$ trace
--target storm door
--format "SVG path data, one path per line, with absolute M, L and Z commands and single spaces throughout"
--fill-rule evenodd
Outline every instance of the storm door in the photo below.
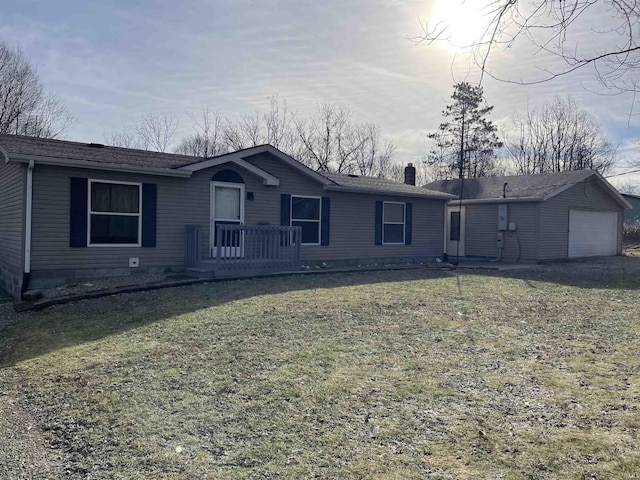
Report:
M 446 223 L 447 235 L 447 240 L 446 251 L 449 258 L 456 257 L 465 257 L 465 206 L 449 206 L 447 210 L 447 219 Z
M 216 257 L 216 246 L 220 243 L 222 249 L 221 254 L 225 257 L 242 257 L 243 237 L 240 231 L 219 230 L 218 226 L 225 225 L 244 225 L 244 208 L 245 188 L 244 184 L 220 182 L 211 182 L 211 257 Z

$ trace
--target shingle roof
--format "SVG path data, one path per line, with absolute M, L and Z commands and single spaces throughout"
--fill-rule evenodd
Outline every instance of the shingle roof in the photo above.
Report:
M 209 159 L 190 156 L 124 148 L 59 140 L 38 138 L 16 135 L 0 134 L 0 147 L 7 151 L 9 157 L 22 155 L 58 159 L 86 161 L 114 165 L 164 169 L 173 169 L 202 162 Z M 437 198 L 451 198 L 446 193 L 384 179 L 379 178 L 330 173 L 320 174 L 338 186 L 349 190 L 358 191 L 377 192 L 391 194 L 423 196 Z M 301 170 L 309 170 L 300 163 Z
M 90 144 L 68 141 L 37 138 L 17 135 L 10 135 L 0 134 L 0 144 L 10 156 L 15 155 L 27 155 L 76 160 L 82 160 L 109 164 L 126 165 L 151 168 L 173 168 L 198 162 L 204 159 L 190 156 L 107 146 L 94 146 L 97 144 Z
M 533 198 L 543 198 L 566 186 L 580 182 L 595 174 L 595 170 L 578 170 L 572 171 L 513 176 L 486 177 L 473 179 L 464 179 L 462 198 L 467 199 Z M 424 186 L 424 188 L 448 193 L 460 196 L 460 179 L 434 181 Z
M 323 173 L 321 174 L 336 184 L 343 187 L 373 191 L 378 191 L 382 193 L 412 194 L 423 196 L 430 196 L 438 198 L 445 198 L 448 196 L 443 194 L 443 192 L 398 182 L 391 180 L 380 178 L 337 173 Z

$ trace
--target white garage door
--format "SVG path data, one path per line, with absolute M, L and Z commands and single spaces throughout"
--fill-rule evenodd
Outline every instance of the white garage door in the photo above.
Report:
M 570 210 L 569 223 L 569 244 L 568 253 L 569 257 L 608 256 L 617 254 L 617 242 L 618 216 L 617 212 L 598 212 L 574 210 Z

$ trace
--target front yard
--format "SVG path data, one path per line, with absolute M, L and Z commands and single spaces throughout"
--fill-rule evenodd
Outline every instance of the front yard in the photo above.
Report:
M 0 426 L 14 441 L 0 441 L 0 478 L 230 478 L 396 478 L 475 479 L 640 478 L 640 354 L 640 257 L 625 257 L 594 265 L 576 262 L 508 273 L 420 270 L 244 280 L 123 295 L 70 304 L 23 316 L 0 343 Z

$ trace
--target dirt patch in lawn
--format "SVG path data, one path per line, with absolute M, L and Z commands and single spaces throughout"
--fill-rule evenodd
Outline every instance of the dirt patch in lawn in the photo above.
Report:
M 64 453 L 57 449 L 42 432 L 40 422 L 29 411 L 30 405 L 26 410 L 23 406 L 21 400 L 23 392 L 12 390 L 21 383 L 15 376 L 15 371 L 7 370 L 2 373 L 3 383 L 0 388 L 0 477 L 6 479 L 47 479 L 62 478 L 64 474 Z
M 22 316 L 2 344 L 2 385 L 33 420 L 46 446 L 59 453 L 53 462 L 69 478 L 426 478 L 447 479 L 470 478 L 632 478 L 640 475 L 640 459 L 637 454 L 640 395 L 640 305 L 634 259 L 620 258 L 620 263 L 580 273 L 580 262 L 518 272 L 438 272 L 419 270 L 245 280 L 123 295 L 69 304 Z

